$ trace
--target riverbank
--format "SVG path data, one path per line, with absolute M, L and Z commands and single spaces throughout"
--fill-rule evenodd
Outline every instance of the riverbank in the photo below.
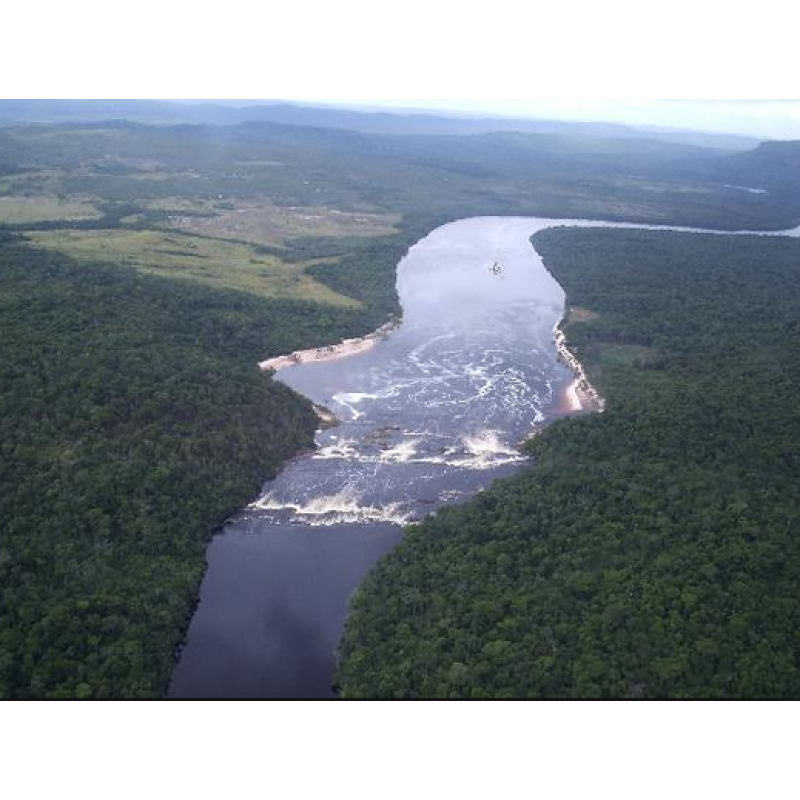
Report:
M 574 412 L 601 413 L 605 407 L 605 400 L 589 381 L 583 366 L 568 346 L 565 332 L 562 327 L 569 316 L 565 314 L 555 330 L 554 339 L 558 360 L 574 372 L 575 378 L 565 391 L 564 399 L 569 411 Z
M 601 367 L 608 412 L 551 426 L 530 444 L 533 465 L 512 479 L 499 481 L 477 499 L 439 514 L 410 529 L 394 552 L 378 564 L 355 595 L 340 649 L 338 681 L 344 698 L 419 697 L 542 698 L 797 697 L 800 677 L 795 667 L 800 547 L 787 520 L 797 519 L 798 449 L 800 422 L 791 403 L 800 343 L 795 335 L 800 245 L 790 239 L 685 235 L 646 231 L 550 230 L 537 237 L 535 246 L 574 305 L 594 312 L 600 320 L 591 347 L 577 351 L 592 376 Z M 624 358 L 619 341 L 629 347 L 658 347 L 658 362 Z M 563 323 L 573 348 L 582 329 Z M 776 340 L 782 343 L 781 360 L 772 357 Z
M 277 356 L 259 363 L 259 368 L 264 371 L 277 371 L 301 364 L 310 363 L 318 363 L 336 360 L 368 351 L 385 338 L 400 324 L 401 320 L 394 318 L 373 332 L 362 337 L 343 340 L 337 344 L 316 348 L 295 351 L 287 355 Z
M 574 372 L 575 378 L 564 391 L 562 398 L 562 405 L 567 413 L 601 413 L 605 408 L 605 400 L 588 379 L 584 367 L 568 346 L 565 328 L 570 322 L 571 313 L 568 299 L 565 299 L 564 313 L 554 329 L 554 343 L 558 360 Z M 555 281 L 561 285 L 542 257 L 542 266 Z M 541 257 L 531 241 L 532 246 L 537 256 Z
M 300 350 L 259 363 L 270 374 L 283 371 L 276 379 L 311 401 L 322 427 L 335 422 L 335 416 L 318 402 L 351 408 L 334 433 L 319 432 L 317 456 L 293 458 L 240 519 L 231 521 L 225 536 L 257 532 L 264 540 L 264 569 L 282 563 L 281 573 L 289 572 L 286 537 L 303 530 L 311 544 L 317 541 L 311 529 L 324 526 L 326 543 L 345 531 L 342 526 L 357 525 L 368 544 L 375 520 L 399 522 L 426 519 L 439 504 L 452 505 L 488 489 L 495 479 L 511 475 L 526 458 L 508 442 L 528 440 L 532 433 L 528 419 L 541 426 L 560 417 L 602 408 L 602 401 L 560 331 L 578 318 L 564 315 L 565 291 L 541 262 L 529 239 L 549 221 L 532 219 L 479 218 L 452 223 L 431 232 L 412 249 L 398 270 L 397 284 L 405 328 L 399 336 L 388 336 L 399 323 L 394 319 L 364 337 L 344 339 L 337 344 Z M 180 668 L 198 679 L 207 674 L 206 691 L 220 696 L 246 678 L 265 696 L 285 696 L 281 668 L 252 659 L 246 647 L 227 667 L 236 680 L 214 675 L 213 663 L 203 656 L 231 634 L 228 618 L 246 619 L 253 597 L 241 599 L 248 608 L 220 615 L 211 593 L 198 611 L 188 640 L 197 646 L 184 652 Z M 342 594 L 341 615 L 334 618 L 312 604 L 301 581 L 294 581 L 304 612 L 287 619 L 285 597 L 264 596 L 259 621 L 268 616 L 275 624 L 248 628 L 242 642 L 261 641 L 267 652 L 284 631 L 308 630 L 313 620 L 325 617 L 324 629 L 307 641 L 298 639 L 281 656 L 301 664 L 320 640 L 339 641 L 349 599 L 363 575 L 353 582 L 335 582 Z M 205 585 L 238 585 L 242 574 L 233 545 L 214 549 Z M 556 364 L 551 347 L 574 374 L 567 404 L 544 414 L 541 398 L 551 386 L 566 384 L 564 371 Z M 320 561 L 316 545 L 297 554 L 297 574 L 308 574 Z M 502 279 L 486 273 L 485 265 L 499 260 L 504 264 Z M 325 674 L 302 687 L 302 693 L 316 694 Z M 367 354 L 370 369 L 359 368 L 360 359 L 347 357 Z M 533 352 L 531 342 L 544 343 L 543 352 Z M 233 654 L 241 645 L 233 641 L 225 649 Z M 377 441 L 372 432 L 392 431 Z M 366 353 L 383 341 L 376 353 Z

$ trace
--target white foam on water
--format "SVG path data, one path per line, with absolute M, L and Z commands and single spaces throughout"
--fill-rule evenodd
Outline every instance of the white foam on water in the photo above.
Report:
M 469 398 L 471 400 L 479 400 L 490 394 L 493 389 L 496 382 L 502 378 L 502 373 L 498 374 L 491 374 L 487 365 L 483 364 L 477 365 L 467 365 L 464 370 L 466 377 L 470 378 L 472 382 L 478 384 L 475 397 Z
M 407 463 L 412 461 L 419 445 L 419 440 L 406 440 L 400 442 L 393 447 L 384 451 L 379 455 L 377 460 L 382 463 Z
M 498 432 L 494 430 L 485 430 L 479 433 L 461 437 L 461 447 L 448 448 L 439 462 L 449 466 L 478 470 L 485 470 L 513 463 L 522 462 L 526 460 L 525 456 L 516 449 L 501 440 Z
M 394 502 L 384 506 L 370 505 L 360 505 L 361 497 L 347 490 L 343 490 L 335 494 L 313 498 L 304 504 L 281 500 L 269 493 L 249 506 L 249 510 L 258 511 L 291 512 L 296 521 L 312 526 L 326 526 L 351 523 L 388 522 L 400 525 L 406 524 L 411 518 L 411 512 L 403 510 L 400 503 Z
M 364 412 L 360 411 L 355 407 L 366 400 L 374 400 L 379 399 L 379 395 L 366 393 L 341 393 L 333 396 L 333 401 L 337 404 L 348 409 L 350 412 L 353 420 L 357 420 L 364 416 Z
M 483 458 L 497 455 L 504 456 L 510 456 L 519 455 L 516 450 L 501 440 L 497 431 L 491 430 L 486 430 L 475 435 L 462 437 L 462 440 L 467 450 L 477 457 Z
M 333 407 L 342 424 L 334 433 L 320 430 L 311 466 L 292 465 L 250 509 L 267 516 L 314 525 L 386 521 L 402 524 L 412 518 L 412 510 L 424 516 L 435 501 L 419 497 L 437 494 L 442 502 L 469 495 L 485 472 L 528 460 L 516 443 L 544 427 L 557 385 L 560 392 L 566 382 L 565 367 L 556 365 L 557 350 L 551 342 L 562 333 L 560 326 L 565 296 L 530 245 L 531 233 L 554 226 L 665 230 L 711 233 L 697 229 L 594 222 L 590 220 L 484 219 L 457 222 L 434 232 L 410 251 L 410 255 L 430 246 L 431 254 L 422 253 L 420 263 L 406 257 L 398 267 L 398 289 L 404 309 L 404 322 L 389 339 L 381 358 L 344 362 L 341 368 L 328 366 L 318 401 Z M 502 260 L 504 282 L 490 276 L 486 264 Z M 791 231 L 762 232 L 758 235 L 800 236 L 800 227 Z M 340 390 L 333 398 L 327 397 L 331 383 Z M 455 227 L 466 226 L 463 238 Z
M 359 454 L 356 448 L 357 442 L 353 439 L 335 440 L 332 444 L 320 448 L 311 456 L 315 460 L 330 460 L 334 459 L 347 460 L 354 460 L 359 458 Z
M 728 188 L 746 192 L 751 194 L 760 195 L 764 195 L 769 194 L 767 190 L 762 188 L 750 187 L 738 185 L 724 184 L 725 188 Z

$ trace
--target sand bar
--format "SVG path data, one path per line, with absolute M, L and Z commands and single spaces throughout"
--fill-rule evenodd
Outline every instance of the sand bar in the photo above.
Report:
M 566 398 L 570 411 L 575 412 L 585 411 L 590 412 L 602 412 L 605 407 L 605 401 L 589 381 L 582 365 L 572 352 L 567 347 L 565 335 L 561 327 L 565 319 L 561 320 L 555 331 L 554 339 L 558 358 L 575 373 L 575 379 L 566 390 Z
M 400 324 L 399 320 L 392 319 L 372 333 L 360 338 L 346 339 L 337 344 L 322 347 L 296 351 L 290 354 L 275 357 L 259 363 L 259 367 L 265 371 L 270 370 L 277 371 L 301 364 L 322 362 L 336 360 L 368 351 L 385 338 L 396 327 Z

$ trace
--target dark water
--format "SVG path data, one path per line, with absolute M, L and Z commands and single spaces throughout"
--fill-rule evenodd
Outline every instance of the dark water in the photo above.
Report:
M 193 620 L 189 644 L 173 677 L 172 695 L 182 697 L 331 697 L 332 655 L 337 645 L 350 594 L 368 569 L 400 540 L 401 528 L 390 524 L 365 526 L 343 525 L 328 528 L 322 536 L 317 528 L 282 524 L 263 526 L 240 522 L 212 542 L 208 555 L 211 568 L 203 584 L 201 612 Z
M 336 361 L 295 366 L 279 372 L 279 379 L 338 415 L 341 425 L 318 433 L 316 454 L 293 461 L 214 541 L 208 552 L 208 570 L 184 651 L 174 673 L 170 694 L 175 697 L 329 697 L 335 656 L 350 596 L 372 565 L 401 539 L 401 524 L 423 517 L 442 505 L 463 501 L 525 462 L 517 446 L 538 427 L 563 414 L 562 396 L 573 376 L 557 361 L 552 337 L 564 308 L 564 293 L 543 266 L 529 239 L 538 230 L 559 225 L 609 227 L 601 223 L 514 218 L 477 218 L 441 227 L 413 247 L 398 268 L 398 289 L 403 309 L 403 325 L 371 351 Z

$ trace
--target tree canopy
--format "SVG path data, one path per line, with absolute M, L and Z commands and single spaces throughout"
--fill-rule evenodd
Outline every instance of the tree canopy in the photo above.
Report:
M 519 476 L 498 483 L 466 505 L 442 511 L 409 530 L 400 546 L 380 563 L 355 596 L 341 649 L 340 681 L 344 697 L 795 697 L 800 693 L 800 501 L 800 406 L 800 244 L 797 240 L 634 231 L 549 229 L 535 236 L 535 246 L 566 291 L 571 304 L 594 312 L 567 326 L 567 339 L 608 401 L 605 413 L 557 422 L 528 445 L 536 463 Z

